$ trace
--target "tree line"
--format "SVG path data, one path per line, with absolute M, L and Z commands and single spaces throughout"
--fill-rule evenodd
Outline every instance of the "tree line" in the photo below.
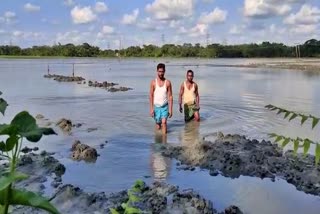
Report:
M 19 46 L 5 45 L 0 46 L 0 55 L 23 56 L 53 56 L 76 57 L 146 57 L 194 57 L 217 58 L 236 58 L 271 57 L 294 57 L 298 56 L 303 57 L 320 57 L 320 40 L 311 39 L 298 46 L 289 46 L 282 43 L 277 43 L 263 42 L 260 44 L 251 43 L 253 44 L 228 45 L 216 44 L 210 44 L 205 47 L 198 44 L 184 43 L 183 45 L 167 44 L 160 47 L 155 45 L 131 46 L 127 48 L 119 50 L 115 50 L 109 49 L 103 50 L 96 46 L 93 46 L 87 43 L 84 43 L 80 45 L 68 44 L 61 44 L 50 46 L 35 46 L 28 48 L 20 48 Z

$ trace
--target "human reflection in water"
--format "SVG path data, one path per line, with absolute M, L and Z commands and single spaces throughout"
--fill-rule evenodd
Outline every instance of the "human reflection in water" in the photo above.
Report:
M 163 135 L 161 134 L 155 133 L 154 144 L 152 145 L 151 152 L 151 167 L 153 176 L 155 181 L 163 181 L 167 178 L 170 171 L 171 165 L 171 159 L 167 157 L 164 157 L 161 153 L 161 148 L 162 144 L 166 144 L 167 142 L 167 135 Z
M 203 155 L 197 147 L 201 142 L 200 137 L 199 126 L 200 128 L 200 123 L 195 121 L 191 121 L 187 123 L 186 123 L 184 128 L 180 136 L 180 141 L 183 147 L 184 147 L 185 157 L 187 157 L 190 162 L 194 162 L 195 163 L 199 161 Z
M 189 121 L 191 122 L 186 123 L 184 128 L 180 136 L 180 141 L 182 142 L 182 146 L 194 146 L 195 144 L 199 144 L 200 140 L 199 138 L 200 136 L 199 129 L 200 123 L 197 123 L 193 121 Z

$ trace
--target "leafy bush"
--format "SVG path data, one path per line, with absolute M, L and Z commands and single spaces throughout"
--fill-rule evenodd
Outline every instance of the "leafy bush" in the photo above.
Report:
M 59 213 L 57 209 L 51 205 L 47 199 L 32 192 L 14 188 L 14 183 L 21 180 L 27 179 L 28 175 L 16 171 L 16 167 L 19 157 L 24 137 L 31 142 L 37 143 L 41 139 L 43 135 L 48 135 L 57 134 L 50 128 L 44 128 L 38 127 L 34 118 L 26 111 L 22 111 L 14 117 L 10 124 L 0 124 L 0 136 L 6 136 L 6 141 L 0 141 L 0 157 L 4 158 L 9 161 L 9 168 L 0 173 L 0 213 L 7 214 L 9 210 L 9 205 L 24 205 L 42 209 L 55 214 Z M 4 115 L 6 109 L 8 105 L 4 99 L 0 98 L 0 112 Z

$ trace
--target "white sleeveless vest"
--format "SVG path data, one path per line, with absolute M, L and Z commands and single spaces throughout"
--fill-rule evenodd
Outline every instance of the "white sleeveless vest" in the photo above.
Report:
M 161 88 L 158 84 L 157 78 L 156 80 L 155 78 L 156 87 L 155 85 L 154 96 L 154 105 L 158 107 L 160 107 L 166 105 L 168 102 L 167 94 L 166 79 L 163 86 Z

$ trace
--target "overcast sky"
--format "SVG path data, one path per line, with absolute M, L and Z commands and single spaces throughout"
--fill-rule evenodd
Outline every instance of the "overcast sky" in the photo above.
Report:
M 0 0 L 0 44 L 12 44 L 27 47 L 35 45 L 52 45 L 59 42 L 63 44 L 69 43 L 80 44 L 84 42 L 98 46 L 104 49 L 109 47 L 113 49 L 120 47 L 120 40 L 122 47 L 127 47 L 132 45 L 173 43 L 177 44 L 190 43 L 199 43 L 204 45 L 208 42 L 212 43 L 235 44 L 267 41 L 280 42 L 291 45 L 297 43 L 302 43 L 311 38 L 320 39 L 320 0 L 107 0 L 103 1 L 87 0 Z

